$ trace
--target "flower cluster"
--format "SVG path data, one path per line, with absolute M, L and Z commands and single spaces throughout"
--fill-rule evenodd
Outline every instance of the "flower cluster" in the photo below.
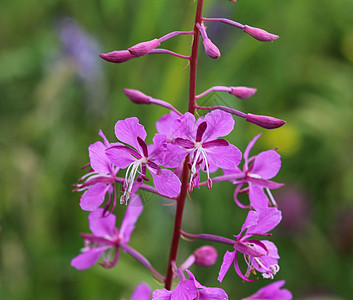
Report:
M 222 18 L 202 18 L 203 0 L 198 0 L 195 23 L 193 31 L 175 31 L 158 38 L 132 46 L 127 50 L 120 50 L 99 55 L 109 62 L 120 63 L 149 54 L 169 54 L 190 61 L 190 85 L 189 108 L 186 113 L 181 113 L 167 101 L 154 98 L 134 89 L 124 89 L 124 94 L 135 104 L 159 105 L 171 111 L 156 121 L 156 131 L 150 144 L 146 144 L 147 132 L 136 116 L 117 121 L 114 128 L 116 139 L 110 143 L 103 133 L 98 131 L 103 141 L 97 141 L 88 147 L 90 162 L 84 167 L 89 167 L 89 172 L 78 180 L 74 190 L 84 192 L 80 200 L 80 207 L 89 213 L 88 218 L 91 234 L 81 234 L 84 240 L 83 252 L 71 260 L 71 265 L 79 270 L 87 269 L 97 263 L 106 268 L 114 267 L 118 262 L 121 250 L 139 261 L 165 287 L 152 291 L 144 282 L 138 286 L 131 299 L 176 300 L 214 299 L 224 300 L 229 298 L 222 288 L 202 286 L 189 269 L 194 265 L 208 267 L 217 262 L 218 252 L 213 246 L 205 245 L 197 249 L 181 264 L 177 265 L 178 240 L 183 237 L 231 245 L 233 251 L 226 251 L 217 277 L 221 284 L 232 263 L 238 277 L 248 282 L 258 279 L 250 277 L 258 271 L 263 277 L 273 279 L 279 269 L 279 254 L 275 244 L 268 240 L 258 240 L 253 236 L 269 236 L 271 231 L 278 225 L 282 217 L 270 190 L 279 188 L 283 185 L 272 181 L 281 168 L 281 158 L 276 149 L 264 151 L 250 158 L 250 152 L 260 135 L 255 136 L 242 154 L 239 149 L 224 138 L 234 132 L 235 116 L 243 118 L 249 122 L 267 129 L 279 128 L 285 121 L 271 117 L 246 113 L 224 106 L 214 106 L 206 107 L 197 105 L 197 100 L 212 92 L 226 92 L 243 100 L 255 94 L 256 89 L 242 86 L 214 86 L 196 96 L 195 91 L 198 42 L 202 37 L 205 53 L 214 60 L 221 56 L 220 51 L 207 34 L 207 28 L 203 22 L 221 22 L 239 28 L 259 41 L 273 41 L 279 37 L 263 30 Z M 214 183 L 221 182 L 235 184 L 234 201 L 239 207 L 247 210 L 247 216 L 238 235 L 234 235 L 234 239 L 208 234 L 191 234 L 182 230 L 182 219 L 186 195 L 206 185 L 210 191 Z M 159 273 L 144 256 L 129 244 L 136 223 L 144 208 L 139 193 L 140 189 L 167 198 L 177 204 L 167 272 L 165 276 Z M 193 35 L 192 55 L 186 56 L 159 47 L 164 41 L 180 35 Z M 282 288 L 284 281 L 279 281 L 261 289 L 255 294 L 245 299 L 291 299 L 290 291 Z M 116 226 L 116 213 L 124 210 L 126 205 L 125 215 L 119 229 Z M 239 264 L 240 253 L 244 258 L 248 268 L 243 272 Z M 249 204 L 245 204 L 237 198 L 241 194 L 247 195 Z M 210 110 L 205 116 L 198 116 L 196 110 Z M 174 278 L 178 279 L 178 284 L 172 289 Z M 224 173 L 220 176 L 213 176 L 217 170 Z M 244 158 L 243 168 L 238 166 Z M 117 201 L 122 205 L 117 209 Z

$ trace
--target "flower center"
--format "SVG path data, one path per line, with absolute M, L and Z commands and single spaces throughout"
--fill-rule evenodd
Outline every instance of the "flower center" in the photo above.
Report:
M 193 163 L 191 169 L 191 182 L 198 170 L 197 165 L 201 163 L 202 159 L 204 161 L 207 175 L 208 179 L 210 179 L 208 162 L 207 157 L 206 151 L 204 150 L 202 146 L 202 142 L 195 142 L 194 145 L 194 156 Z
M 128 166 L 125 176 L 125 181 L 124 179 L 123 188 L 124 192 L 120 199 L 120 204 L 125 204 L 126 206 L 129 199 L 130 199 L 131 195 L 132 188 L 137 174 L 141 174 L 141 170 L 140 172 L 139 169 L 140 167 L 140 170 L 142 165 L 146 165 L 148 161 L 147 157 L 144 156 L 140 159 L 135 161 Z

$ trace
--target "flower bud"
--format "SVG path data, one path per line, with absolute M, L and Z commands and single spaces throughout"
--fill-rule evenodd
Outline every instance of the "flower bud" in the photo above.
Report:
M 269 33 L 266 31 L 262 29 L 257 28 L 246 25 L 245 25 L 243 29 L 243 31 L 247 33 L 256 39 L 263 42 L 276 40 L 276 39 L 280 38 L 278 37 L 280 36 Z
M 208 178 L 206 182 L 208 189 L 212 189 L 212 179 L 210 178 Z
M 278 128 L 282 126 L 286 123 L 284 120 L 282 120 L 268 116 L 251 114 L 252 113 L 248 113 L 246 116 L 245 120 L 248 122 L 250 122 L 259 126 L 268 129 L 273 129 Z
M 160 42 L 158 39 L 154 39 L 149 41 L 139 43 L 128 49 L 129 52 L 133 55 L 138 56 L 142 56 L 147 54 L 152 50 L 160 46 Z
M 245 99 L 251 97 L 257 90 L 256 88 L 252 88 L 239 86 L 237 87 L 231 87 L 231 91 L 229 93 L 241 99 Z
M 137 104 L 150 104 L 150 101 L 151 97 L 146 95 L 140 91 L 132 89 L 128 89 L 124 88 L 123 91 L 128 98 L 133 102 Z
M 127 50 L 121 50 L 119 51 L 115 51 L 104 54 L 105 53 L 100 53 L 99 56 L 105 60 L 111 62 L 117 63 L 121 63 L 129 60 L 138 56 L 133 55 Z
M 195 257 L 195 264 L 201 266 L 207 267 L 211 266 L 216 262 L 218 255 L 217 251 L 214 247 L 207 245 L 205 246 L 203 246 L 195 250 L 195 252 L 193 253 Z
M 209 38 L 207 38 L 203 40 L 203 44 L 205 49 L 206 54 L 210 57 L 214 59 L 218 59 L 221 55 L 219 50 L 216 45 L 215 46 Z

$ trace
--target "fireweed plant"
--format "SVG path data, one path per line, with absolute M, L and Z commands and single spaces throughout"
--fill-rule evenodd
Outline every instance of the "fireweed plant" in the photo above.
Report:
M 218 287 L 207 287 L 198 282 L 189 269 L 191 265 L 210 266 L 217 261 L 217 251 L 213 246 L 207 245 L 197 249 L 180 266 L 176 263 L 180 238 L 227 244 L 230 249 L 224 255 L 218 276 L 220 283 L 233 264 L 235 273 L 245 282 L 257 281 L 259 273 L 264 278 L 273 279 L 279 270 L 279 254 L 275 244 L 266 239 L 281 220 L 281 216 L 270 190 L 283 186 L 271 180 L 278 172 L 281 166 L 280 155 L 274 150 L 269 150 L 250 157 L 251 150 L 260 135 L 255 136 L 243 153 L 224 138 L 233 131 L 235 123 L 233 116 L 241 117 L 246 121 L 267 129 L 273 129 L 281 126 L 286 122 L 269 116 L 246 113 L 224 106 L 213 106 L 207 107 L 198 105 L 197 100 L 212 92 L 225 92 L 242 99 L 252 96 L 257 89 L 240 86 L 214 86 L 196 96 L 196 80 L 199 43 L 201 37 L 205 52 L 212 59 L 220 58 L 220 51 L 207 35 L 206 24 L 221 22 L 242 30 L 260 42 L 274 41 L 279 37 L 261 29 L 241 24 L 225 18 L 207 18 L 202 16 L 203 0 L 198 0 L 193 31 L 175 31 L 158 38 L 137 44 L 127 50 L 119 50 L 99 55 L 106 61 L 120 63 L 149 54 L 168 54 L 188 61 L 190 70 L 188 112 L 182 113 L 166 101 L 154 98 L 137 90 L 123 89 L 125 95 L 136 104 L 160 105 L 170 111 L 156 122 L 157 133 L 153 136 L 153 144 L 147 145 L 145 141 L 148 134 L 135 116 L 115 123 L 115 133 L 117 141 L 109 142 L 103 133 L 99 130 L 100 140 L 89 146 L 90 171 L 75 184 L 75 191 L 84 191 L 79 203 L 82 209 L 90 212 L 88 218 L 91 234 L 82 234 L 84 245 L 83 251 L 70 262 L 78 270 L 86 269 L 97 263 L 106 268 L 115 267 L 121 250 L 138 260 L 165 287 L 153 291 L 143 282 L 137 287 L 131 299 L 191 299 L 228 299 L 226 292 Z M 227 181 L 235 185 L 234 200 L 235 204 L 246 211 L 242 227 L 232 239 L 210 234 L 191 234 L 182 230 L 182 219 L 185 201 L 194 188 L 205 186 L 211 190 L 214 183 Z M 128 244 L 139 217 L 143 210 L 143 204 L 137 193 L 139 189 L 171 199 L 176 205 L 176 210 L 167 270 L 164 275 L 157 271 L 143 255 Z M 265 286 L 247 299 L 291 299 L 293 295 L 286 289 L 281 289 L 285 281 L 278 281 Z M 191 55 L 182 55 L 160 47 L 163 42 L 181 35 L 189 35 L 193 37 Z M 127 207 L 122 223 L 117 228 L 115 215 L 117 202 Z M 248 203 L 240 202 L 238 194 L 248 195 Z M 211 175 L 218 169 L 223 169 L 223 175 L 215 177 Z M 242 269 L 238 262 L 245 259 L 247 270 Z M 197 110 L 209 110 L 204 117 L 198 115 Z M 206 173 L 206 181 L 201 181 L 200 172 Z M 125 173 L 123 177 L 117 176 L 118 172 Z M 120 185 L 122 196 L 118 198 L 119 191 Z M 243 159 L 243 168 L 238 167 Z

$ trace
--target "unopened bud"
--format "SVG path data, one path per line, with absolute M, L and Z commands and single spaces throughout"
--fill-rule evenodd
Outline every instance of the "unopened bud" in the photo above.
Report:
M 150 104 L 150 101 L 151 97 L 146 95 L 140 91 L 132 89 L 128 89 L 124 88 L 123 91 L 128 98 L 133 102 L 137 104 Z
M 251 97 L 257 90 L 256 88 L 252 88 L 239 86 L 237 87 L 231 87 L 231 91 L 229 93 L 239 98 L 244 99 Z
M 107 61 L 115 63 L 120 63 L 125 62 L 133 58 L 137 57 L 129 52 L 128 50 L 118 50 L 120 51 L 115 51 L 104 54 L 104 53 L 99 54 L 100 57 Z
M 269 33 L 266 31 L 262 29 L 257 28 L 246 25 L 245 25 L 243 29 L 243 31 L 247 33 L 256 39 L 263 42 L 269 41 L 273 41 L 279 38 L 279 37 L 280 36 Z
M 217 260 L 218 255 L 217 251 L 214 247 L 207 245 L 205 246 L 203 246 L 195 250 L 195 252 L 193 253 L 195 257 L 195 264 L 201 266 L 208 267 L 213 265 Z
M 249 113 L 246 116 L 245 120 L 248 122 L 250 122 L 259 126 L 268 129 L 273 129 L 278 128 L 284 125 L 286 122 L 283 120 L 278 119 L 273 117 L 261 115 L 256 115 Z
M 212 189 L 212 179 L 210 178 L 208 178 L 206 182 L 208 189 Z
M 210 57 L 214 59 L 218 59 L 221 55 L 219 50 L 216 45 L 215 46 L 209 38 L 207 38 L 203 40 L 203 44 L 205 49 L 206 54 Z
M 149 41 L 139 43 L 128 49 L 128 51 L 132 54 L 136 56 L 142 56 L 148 54 L 149 52 L 157 47 L 159 47 L 161 43 L 160 42 L 158 39 L 154 39 Z

